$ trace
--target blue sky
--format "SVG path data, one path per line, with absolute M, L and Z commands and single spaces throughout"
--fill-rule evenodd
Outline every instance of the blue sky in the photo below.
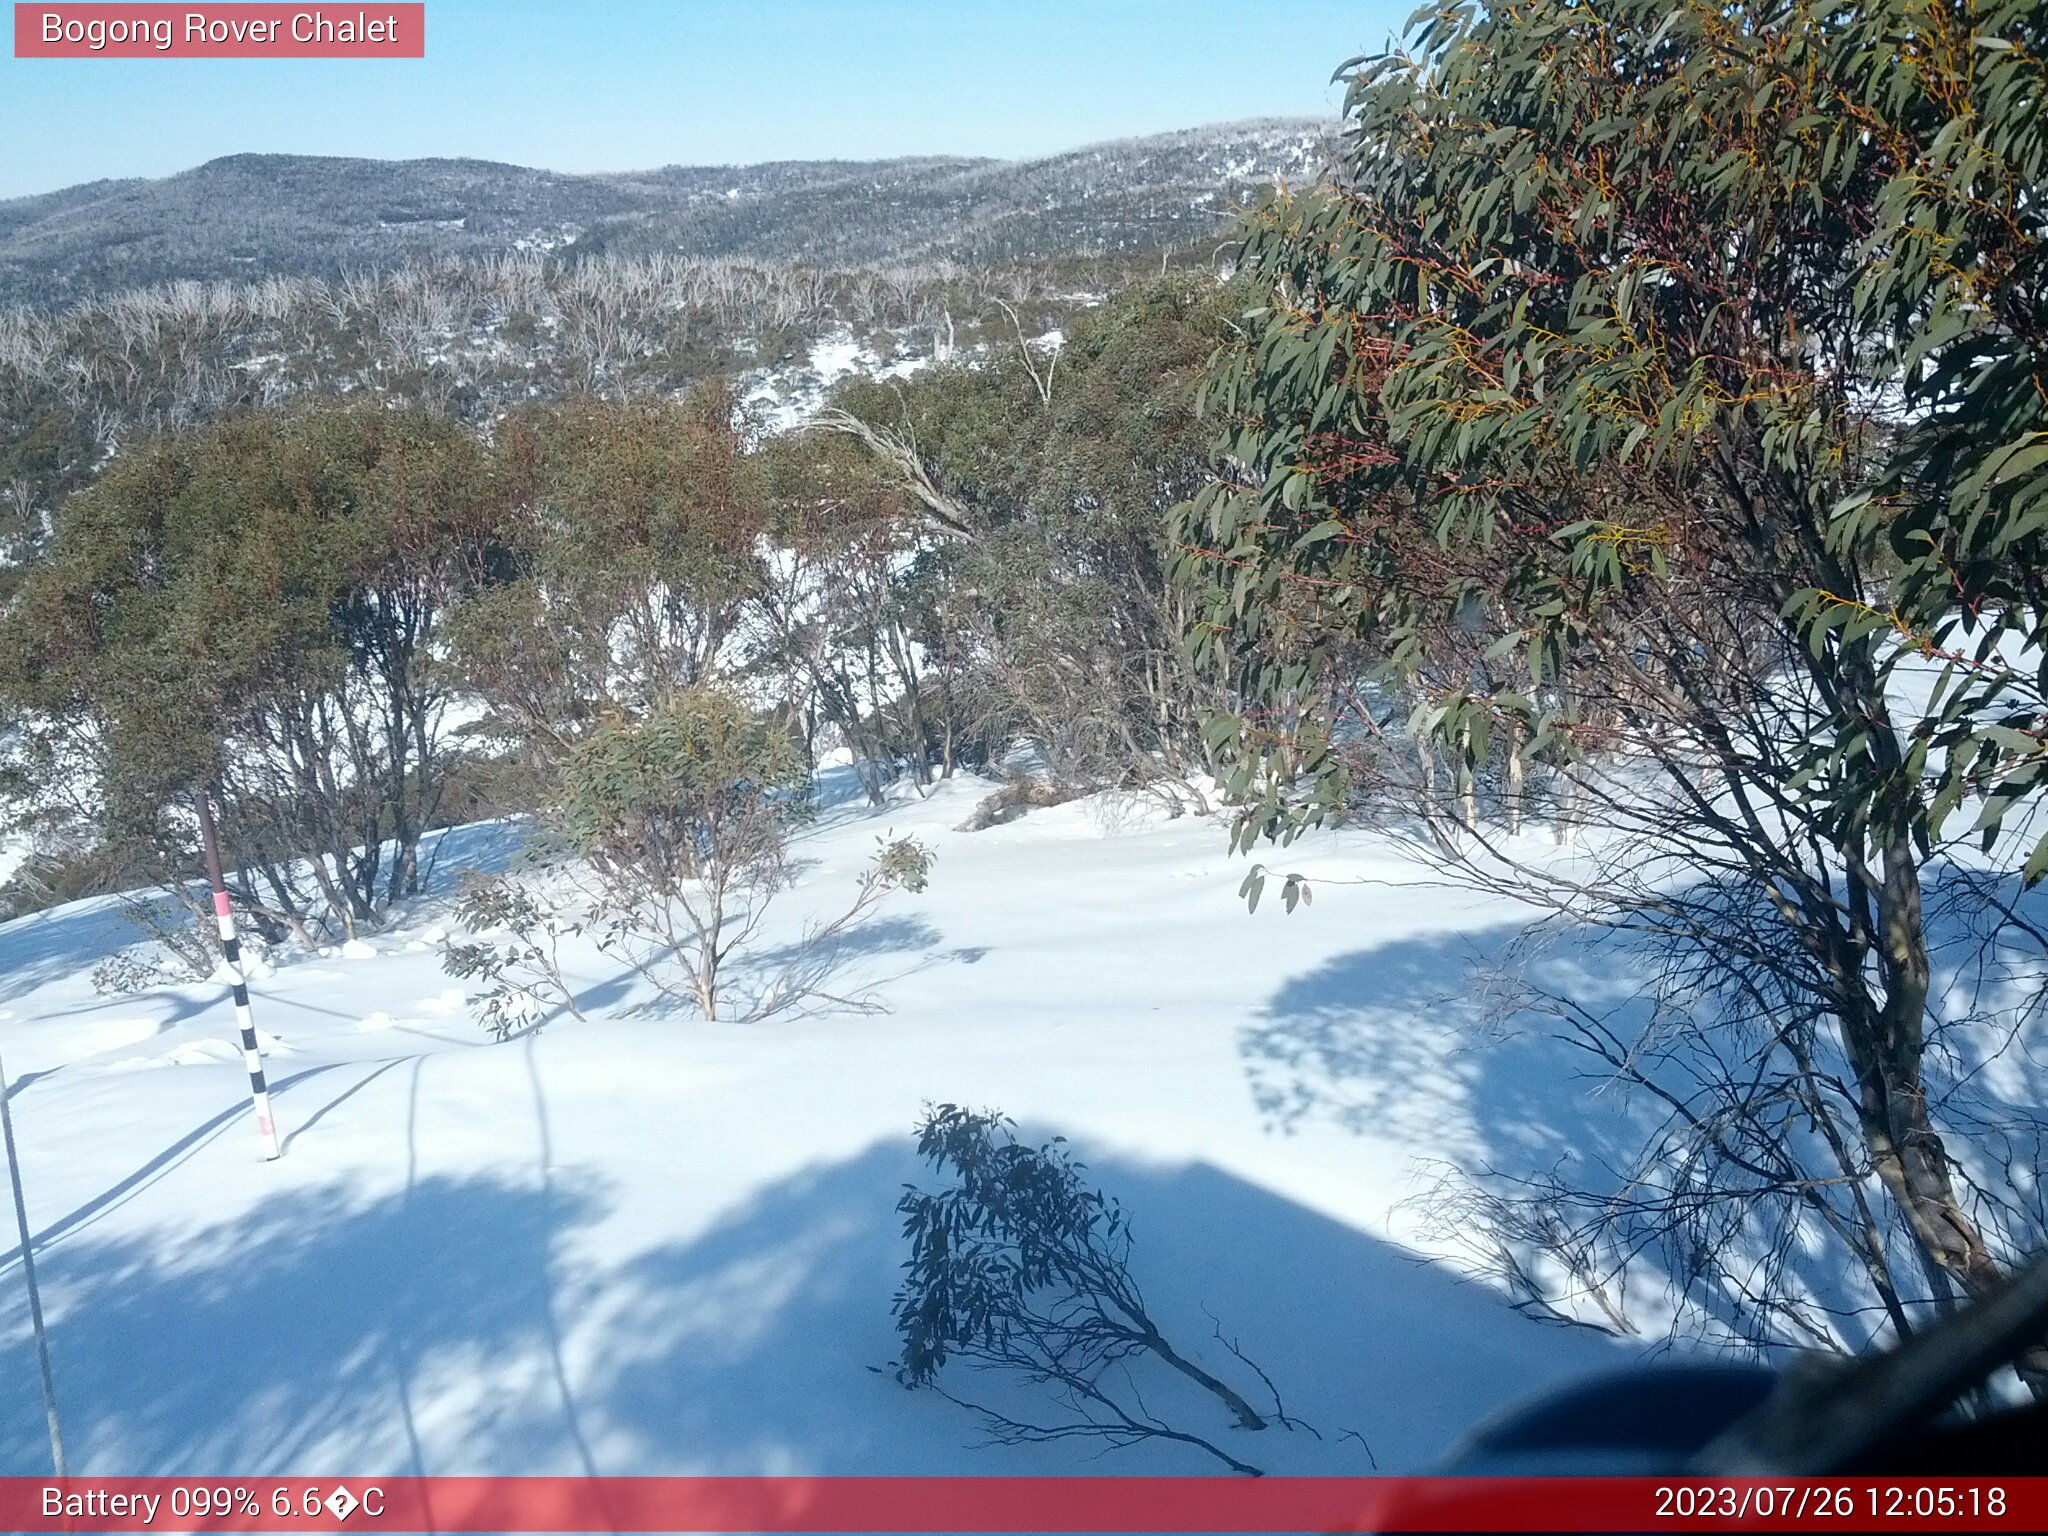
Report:
M 1334 111 L 1340 99 L 1328 76 L 1348 56 L 1382 47 L 1407 17 L 1408 0 L 701 0 L 428 0 L 425 61 L 35 60 L 0 56 L 0 198 L 106 177 L 164 175 L 224 154 L 253 151 L 398 157 L 464 155 L 572 171 L 816 157 L 874 157 L 923 152 L 1028 157 L 1107 138 L 1250 116 Z

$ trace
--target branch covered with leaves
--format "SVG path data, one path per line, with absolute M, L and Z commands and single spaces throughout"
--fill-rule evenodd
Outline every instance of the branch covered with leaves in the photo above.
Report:
M 1131 1232 L 1121 1205 L 1084 1180 L 1085 1168 L 1056 1140 L 1037 1147 L 1022 1145 L 1005 1117 L 943 1104 L 930 1111 L 918 1134 L 919 1153 L 954 1182 L 938 1192 L 909 1188 L 898 1204 L 912 1251 L 894 1305 L 902 1346 L 897 1375 L 908 1386 L 933 1386 L 949 1361 L 1013 1373 L 1049 1387 L 1070 1417 L 1051 1423 L 1026 1420 L 955 1397 L 980 1417 L 996 1440 L 1013 1443 L 1096 1437 L 1118 1446 L 1161 1438 L 1194 1445 L 1240 1472 L 1256 1475 L 1258 1470 L 1206 1437 L 1173 1426 L 1149 1409 L 1126 1364 L 1145 1358 L 1222 1403 L 1239 1430 L 1262 1430 L 1271 1422 L 1291 1424 L 1278 1404 L 1262 1414 L 1243 1394 L 1171 1345 L 1155 1321 L 1129 1268 Z M 1271 1394 L 1273 1384 L 1231 1348 Z

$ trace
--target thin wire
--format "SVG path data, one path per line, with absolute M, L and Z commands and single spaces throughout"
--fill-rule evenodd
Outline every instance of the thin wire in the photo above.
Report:
M 0 1063 L 0 1137 L 4 1142 L 21 1245 L 22 1266 L 26 1282 L 55 1474 L 60 1479 L 67 1475 L 50 1355 L 33 1255 L 33 1247 L 8 1096 L 4 1063 Z

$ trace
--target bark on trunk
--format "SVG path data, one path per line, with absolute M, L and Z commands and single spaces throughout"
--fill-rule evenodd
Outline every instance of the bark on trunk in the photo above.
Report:
M 1983 1295 L 2005 1278 L 1978 1227 L 1963 1206 L 1942 1140 L 1932 1123 L 1923 1073 L 1925 1012 L 1930 982 L 1918 865 L 1911 849 L 1894 843 L 1880 850 L 1871 894 L 1877 918 L 1876 951 L 1884 986 L 1883 1003 L 1874 1013 L 1868 1006 L 1868 993 L 1844 999 L 1841 1026 L 1843 1044 L 1857 1079 L 1859 1123 L 1877 1175 L 1897 1206 L 1926 1257 L 1968 1295 Z M 2035 1344 L 2015 1362 L 2021 1378 L 2037 1398 L 2048 1401 L 2048 1339 Z
M 1525 782 L 1525 766 L 1522 755 L 1522 727 L 1519 719 L 1510 719 L 1506 728 L 1504 780 L 1505 811 L 1507 832 L 1511 836 L 1518 836 L 1522 829 Z

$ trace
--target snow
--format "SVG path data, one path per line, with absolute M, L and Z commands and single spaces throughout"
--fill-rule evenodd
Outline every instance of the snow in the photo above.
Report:
M 1554 1151 L 1560 1116 L 1617 1117 L 1526 1049 L 1475 1044 L 1454 995 L 1467 958 L 1498 946 L 1527 916 L 1506 904 L 1416 883 L 1415 871 L 1365 834 L 1324 835 L 1291 849 L 1289 863 L 1324 882 L 1311 909 L 1245 911 L 1221 826 L 1131 797 L 1070 802 L 976 834 L 954 831 L 994 784 L 963 778 L 871 811 L 839 800 L 802 839 L 802 876 L 770 918 L 776 944 L 843 901 L 881 834 L 920 836 L 937 854 L 928 892 L 897 895 L 845 943 L 832 991 L 872 991 L 888 1012 L 826 1011 L 741 1027 L 655 1010 L 649 989 L 587 947 L 565 952 L 584 1013 L 494 1044 L 439 966 L 460 869 L 503 866 L 515 849 L 504 824 L 446 833 L 432 894 L 375 936 L 321 956 L 280 949 L 254 992 L 286 1154 L 260 1162 L 231 1006 L 219 987 L 194 984 L 105 999 L 85 979 L 100 957 L 134 940 L 109 900 L 86 901 L 0 926 L 0 1024 L 71 1462 L 88 1473 L 1143 1473 L 1217 1470 L 1188 1447 L 992 1446 L 959 1408 L 893 1382 L 889 1303 L 904 1254 L 894 1205 L 904 1183 L 925 1181 L 910 1135 L 927 1101 L 1002 1108 L 1031 1136 L 1066 1135 L 1134 1220 L 1138 1278 L 1178 1346 L 1227 1371 L 1219 1328 L 1270 1374 L 1292 1412 L 1325 1436 L 1198 1425 L 1269 1471 L 1371 1471 L 1355 1428 L 1386 1472 L 1424 1469 L 1488 1412 L 1545 1384 L 1633 1358 L 1591 1331 L 1541 1327 L 1444 1263 L 1418 1262 L 1408 1199 L 1429 1182 L 1431 1160 Z M 38 1473 L 47 1458 L 16 1252 L 0 1257 L 0 1472 Z M 953 1385 L 1029 1410 L 1035 1392 L 968 1380 Z
M 249 954 L 245 951 L 243 968 L 246 979 L 253 981 L 266 979 L 274 974 L 274 967 L 266 956 Z M 211 979 L 218 985 L 231 986 L 235 978 L 234 970 L 224 961 L 214 968 Z
M 835 330 L 814 341 L 801 365 L 786 369 L 763 369 L 750 376 L 745 400 L 758 411 L 764 429 L 775 434 L 793 429 L 818 413 L 834 386 L 856 374 L 879 379 L 906 378 L 933 362 L 929 354 L 914 353 L 884 364 L 873 350 L 846 330 Z

